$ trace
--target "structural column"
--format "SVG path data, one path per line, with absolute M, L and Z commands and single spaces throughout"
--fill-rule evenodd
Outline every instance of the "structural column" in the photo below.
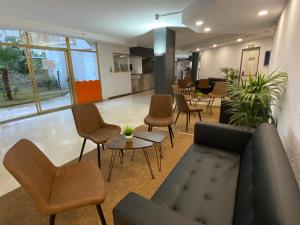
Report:
M 171 94 L 172 92 L 171 85 L 173 84 L 174 78 L 175 53 L 175 31 L 168 28 L 159 28 L 154 30 L 154 50 L 155 58 L 154 56 L 155 88 L 155 94 Z
M 198 69 L 199 60 L 200 56 L 199 52 L 193 52 L 192 55 L 192 70 L 191 74 L 192 76 L 192 80 L 194 83 L 197 79 Z

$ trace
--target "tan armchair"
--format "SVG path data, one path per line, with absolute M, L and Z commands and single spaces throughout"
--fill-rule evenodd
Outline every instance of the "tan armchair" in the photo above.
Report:
M 154 127 L 168 127 L 169 134 L 172 147 L 173 147 L 173 141 L 174 135 L 171 125 L 172 127 L 173 121 L 174 122 L 173 118 L 172 99 L 171 95 L 153 95 L 151 98 L 149 113 L 145 118 L 144 121 L 148 126 L 148 131 L 152 131 L 153 126 Z
M 101 169 L 101 162 L 100 143 L 104 150 L 104 143 L 114 136 L 121 132 L 121 128 L 116 125 L 105 123 L 100 114 L 95 104 L 88 103 L 90 104 L 80 104 L 72 106 L 72 111 L 77 131 L 79 135 L 84 139 L 80 154 L 79 161 L 81 161 L 86 141 L 88 139 L 92 141 L 97 144 L 98 156 L 98 165 Z
M 106 225 L 104 215 L 100 204 L 104 202 L 106 195 L 105 184 L 103 176 L 96 164 L 92 161 L 88 161 L 78 164 L 73 164 L 66 166 L 57 167 L 52 164 L 45 155 L 41 152 L 39 148 L 30 141 L 25 139 L 22 139 L 15 144 L 5 155 L 3 163 L 5 167 L 16 179 L 30 196 L 39 210 L 44 214 L 50 216 L 49 224 L 54 225 L 56 214 L 64 211 L 89 205 L 96 205 L 102 224 Z
M 186 115 L 186 133 L 188 130 L 188 125 L 190 121 L 190 114 L 196 112 L 194 113 L 198 113 L 198 115 L 201 122 L 201 113 L 203 110 L 203 109 L 190 106 L 191 105 L 188 105 L 185 99 L 183 94 L 180 93 L 175 95 L 176 103 L 178 107 L 178 112 L 174 125 L 176 124 L 179 117 L 180 113 L 185 113 Z

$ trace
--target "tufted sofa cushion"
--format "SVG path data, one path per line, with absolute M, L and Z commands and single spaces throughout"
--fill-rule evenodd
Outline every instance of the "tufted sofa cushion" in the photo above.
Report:
M 300 220 L 300 191 L 276 129 L 272 124 L 261 124 L 256 130 L 226 125 L 201 122 L 195 125 L 194 142 L 154 195 L 150 201 L 134 193 L 129 194 L 114 208 L 113 213 L 115 225 L 231 225 L 298 225 Z
M 174 211 L 184 216 L 201 224 L 218 225 L 228 225 L 232 224 L 236 188 L 239 169 L 239 155 L 229 152 L 225 152 L 220 149 L 197 144 L 193 144 L 172 172 L 160 187 L 153 197 L 152 200 L 164 207 Z

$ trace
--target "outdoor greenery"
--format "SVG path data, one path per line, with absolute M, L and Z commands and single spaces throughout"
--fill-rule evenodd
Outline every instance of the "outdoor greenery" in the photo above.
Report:
M 257 127 L 260 123 L 267 122 L 276 123 L 276 122 L 273 116 L 271 107 L 277 103 L 284 89 L 287 78 L 287 73 L 283 72 L 277 72 L 275 71 L 268 75 L 267 74 L 259 73 L 254 77 L 250 76 L 247 80 L 240 79 L 239 84 L 234 82 L 230 83 L 229 81 L 228 90 L 229 100 L 227 104 L 229 108 L 228 112 L 231 117 L 230 119 L 230 123 L 235 125 L 251 127 Z
M 126 136 L 131 136 L 133 134 L 134 130 L 134 128 L 130 126 L 126 125 L 123 129 L 123 134 Z
M 23 74 L 27 72 L 27 69 L 25 57 L 22 51 L 17 48 L 13 47 L 10 47 L 0 46 L 0 65 L 1 79 L 0 92 L 2 93 L 3 97 L 7 99 L 8 100 L 13 100 L 18 90 L 16 84 L 15 86 L 16 80 L 17 79 L 10 79 L 10 73 L 14 77 L 18 76 L 18 75 L 23 73 Z M 21 78 L 21 82 L 23 81 Z
M 30 103 L 34 102 L 33 91 L 32 86 L 32 82 L 30 78 L 24 50 L 20 48 L 14 47 L 0 46 L 0 108 L 4 107 L 13 106 L 20 104 Z M 33 59 L 33 67 L 35 70 L 36 84 L 37 84 L 39 96 L 40 100 L 46 100 L 65 95 L 68 91 L 66 90 L 60 90 L 59 85 L 57 80 L 55 76 L 50 76 L 48 69 L 44 69 L 42 61 L 46 56 L 44 51 L 42 54 L 35 54 L 33 51 L 32 55 Z

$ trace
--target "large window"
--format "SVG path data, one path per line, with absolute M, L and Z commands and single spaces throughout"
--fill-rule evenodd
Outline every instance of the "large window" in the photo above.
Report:
M 80 39 L 70 39 L 70 45 L 74 76 L 76 92 L 76 98 L 78 103 L 82 103 L 99 101 L 101 98 L 101 90 L 100 88 L 101 84 L 99 78 L 98 61 L 97 59 L 96 44 L 92 42 Z
M 125 72 L 129 72 L 129 55 L 125 54 L 115 53 L 113 53 L 114 70 L 115 73 Z
M 57 35 L 45 34 L 7 29 L 0 29 L 0 123 L 18 118 L 36 114 L 46 111 L 51 111 L 67 107 L 76 101 L 81 103 L 101 100 L 101 94 L 98 64 L 98 55 L 96 43 L 88 40 L 72 38 Z

